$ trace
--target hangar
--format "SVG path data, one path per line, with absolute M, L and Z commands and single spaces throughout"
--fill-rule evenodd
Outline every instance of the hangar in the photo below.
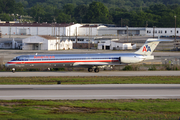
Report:
M 0 25 L 1 33 L 4 35 L 10 35 L 8 36 L 15 35 L 29 35 L 33 36 L 38 35 L 43 35 L 60 36 L 75 36 L 78 31 L 77 30 L 78 27 L 82 26 L 81 24 L 77 24 L 71 23 L 67 24 L 67 23 L 60 24 L 56 23 L 12 23 L 6 22 L 8 23 L 1 23 L 0 21 Z
M 72 41 L 67 40 L 63 41 L 58 38 L 57 36 L 57 38 L 50 36 L 46 35 L 43 35 L 39 36 L 34 36 L 26 38 L 22 40 L 22 50 L 63 50 L 72 49 L 73 47 Z

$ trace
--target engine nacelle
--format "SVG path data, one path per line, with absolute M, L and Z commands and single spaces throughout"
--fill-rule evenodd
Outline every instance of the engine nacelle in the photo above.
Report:
M 127 63 L 125 64 L 130 63 L 137 63 L 143 61 L 143 59 L 142 58 L 134 57 L 119 57 L 119 62 L 122 63 Z

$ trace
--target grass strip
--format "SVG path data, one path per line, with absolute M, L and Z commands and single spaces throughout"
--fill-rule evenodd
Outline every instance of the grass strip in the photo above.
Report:
M 180 84 L 180 76 L 145 76 L 143 77 L 0 77 L 0 84 L 57 84 L 57 81 L 61 81 L 61 84 Z
M 166 99 L 161 99 L 151 100 L 153 99 L 146 100 L 142 99 L 138 100 L 134 100 L 132 99 L 130 100 L 53 100 L 55 101 L 49 100 L 0 100 L 0 117 L 2 120 L 11 119 L 29 119 L 27 120 L 36 119 L 53 119 L 72 120 L 79 119 L 77 120 L 82 120 L 86 119 L 87 120 L 112 119 L 121 120 L 121 119 L 125 120 L 134 119 L 160 119 L 175 119 L 175 120 L 179 119 L 180 115 L 180 99 L 172 99 L 164 100 Z

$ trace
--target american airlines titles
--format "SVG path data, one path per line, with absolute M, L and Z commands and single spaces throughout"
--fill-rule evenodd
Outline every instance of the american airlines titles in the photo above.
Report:
M 55 58 L 55 56 L 34 56 L 34 59 L 51 59 Z

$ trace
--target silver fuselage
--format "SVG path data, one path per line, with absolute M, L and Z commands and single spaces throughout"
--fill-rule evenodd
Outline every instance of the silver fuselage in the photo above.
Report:
M 107 53 L 105 54 L 58 54 L 40 55 L 24 55 L 16 57 L 12 60 L 6 63 L 5 66 L 9 68 L 52 68 L 71 67 L 91 67 L 95 66 L 114 65 L 119 65 L 126 64 L 137 63 L 142 61 L 145 60 L 143 55 L 132 53 Z

